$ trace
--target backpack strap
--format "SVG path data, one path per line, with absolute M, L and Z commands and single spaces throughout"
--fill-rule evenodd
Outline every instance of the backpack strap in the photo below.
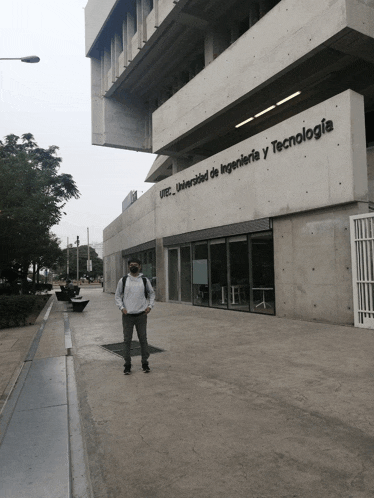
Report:
M 146 299 L 148 298 L 147 280 L 147 278 L 143 276 L 142 278 L 144 286 L 144 291 Z
M 147 278 L 143 276 L 142 278 L 144 287 L 144 293 L 147 300 L 148 297 L 147 280 Z M 128 275 L 125 275 L 122 280 L 123 286 L 123 294 L 125 290 L 126 281 L 128 277 Z

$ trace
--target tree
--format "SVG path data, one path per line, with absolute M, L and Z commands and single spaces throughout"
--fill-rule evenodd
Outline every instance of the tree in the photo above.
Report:
M 47 247 L 51 248 L 53 237 L 49 232 L 52 226 L 59 222 L 63 214 L 63 209 L 67 201 L 72 198 L 79 198 L 80 193 L 71 175 L 58 172 L 62 159 L 56 155 L 57 146 L 51 146 L 47 149 L 40 148 L 35 142 L 32 134 L 24 134 L 21 138 L 15 135 L 9 135 L 5 137 L 4 142 L 0 141 L 0 232 L 1 236 L 0 255 L 0 269 L 16 268 L 24 279 L 32 262 L 37 262 L 45 253 Z
M 35 279 L 36 277 L 39 284 L 39 272 L 44 269 L 50 269 L 56 271 L 63 263 L 63 252 L 59 245 L 60 241 L 54 234 L 48 234 L 48 237 L 32 259 L 33 271 L 33 283 L 35 283 Z
M 87 272 L 87 268 L 88 250 L 87 245 L 79 246 L 79 277 L 81 278 L 85 275 L 89 275 L 95 278 L 99 276 L 103 275 L 103 260 L 98 257 L 97 251 L 90 246 L 90 259 L 92 262 L 92 272 Z M 71 279 L 75 279 L 77 274 L 77 248 L 72 246 L 69 250 L 69 276 Z M 63 257 L 63 262 L 62 266 L 60 270 L 60 275 L 64 280 L 67 276 L 67 249 L 62 249 Z

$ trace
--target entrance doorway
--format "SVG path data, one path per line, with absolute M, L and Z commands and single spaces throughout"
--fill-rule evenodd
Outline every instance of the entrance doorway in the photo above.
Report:
M 170 247 L 167 252 L 168 264 L 168 300 L 174 302 L 192 303 L 193 305 L 258 313 L 275 314 L 273 239 L 271 231 L 267 231 L 195 242 L 177 247 Z
M 250 274 L 250 311 L 255 312 L 259 312 L 269 314 L 274 314 L 275 310 L 274 275 L 273 240 L 272 234 L 263 234 L 252 234 L 250 238 L 250 259 L 251 263 Z
M 222 238 L 199 242 L 192 244 L 193 261 L 192 284 L 192 301 L 194 305 L 241 311 L 248 311 L 256 313 L 275 314 L 274 270 L 273 243 L 272 232 L 269 231 Z
M 189 244 L 185 246 L 182 246 L 168 249 L 168 301 L 187 303 L 192 303 L 191 292 L 191 248 Z

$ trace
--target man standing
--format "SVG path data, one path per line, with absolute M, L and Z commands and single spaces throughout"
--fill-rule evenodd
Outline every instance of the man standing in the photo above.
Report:
M 141 348 L 141 359 L 143 372 L 148 373 L 150 370 L 148 362 L 149 354 L 146 329 L 147 325 L 147 316 L 154 305 L 155 293 L 149 280 L 140 273 L 141 267 L 141 261 L 135 258 L 130 258 L 128 264 L 130 273 L 119 280 L 115 295 L 115 301 L 122 313 L 122 319 L 124 339 L 124 357 L 125 361 L 124 370 L 125 375 L 131 374 L 131 360 L 130 351 L 134 325 L 135 326 L 140 344 Z

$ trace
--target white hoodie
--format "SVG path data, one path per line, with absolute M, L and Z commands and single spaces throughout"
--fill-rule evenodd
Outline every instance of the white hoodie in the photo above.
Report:
M 124 290 L 122 278 L 119 280 L 115 295 L 115 301 L 120 310 L 126 309 L 128 314 L 135 314 L 144 312 L 147 307 L 154 307 L 155 293 L 149 280 L 147 278 L 147 283 L 148 299 L 145 298 L 144 285 L 142 278 L 143 274 L 141 273 L 135 277 L 129 273 L 126 280 L 125 292 Z

